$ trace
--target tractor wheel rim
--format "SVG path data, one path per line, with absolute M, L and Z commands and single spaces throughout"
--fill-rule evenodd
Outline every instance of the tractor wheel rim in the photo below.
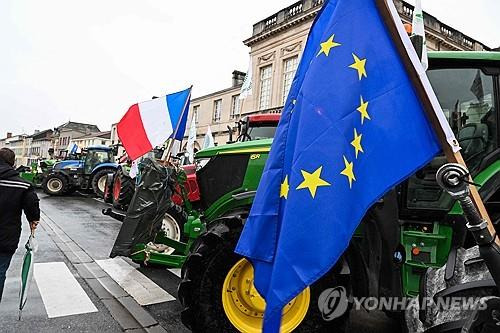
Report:
M 106 184 L 106 181 L 107 175 L 103 175 L 98 179 L 97 186 L 100 192 L 103 193 L 104 193 Z
M 265 301 L 258 292 L 253 283 L 254 277 L 253 268 L 249 261 L 245 259 L 240 259 L 231 269 L 226 276 L 222 288 L 222 300 L 224 311 L 231 324 L 242 332 L 254 333 L 261 332 L 265 307 Z M 282 313 L 281 332 L 291 332 L 302 322 L 306 315 L 310 304 L 310 289 L 309 287 L 301 293 L 284 307 Z
M 52 178 L 47 182 L 47 186 L 50 191 L 53 192 L 58 192 L 62 189 L 63 185 L 62 181 L 60 179 L 56 178 Z
M 177 222 L 170 214 L 166 213 L 163 219 L 161 228 L 165 235 L 167 237 L 176 241 L 180 241 L 181 237 L 181 233 L 180 228 Z M 169 247 L 163 252 L 166 254 L 171 254 L 176 250 L 173 248 Z
M 116 177 L 116 179 L 113 185 L 113 197 L 115 201 L 118 201 L 120 197 L 121 187 L 121 179 L 118 177 Z

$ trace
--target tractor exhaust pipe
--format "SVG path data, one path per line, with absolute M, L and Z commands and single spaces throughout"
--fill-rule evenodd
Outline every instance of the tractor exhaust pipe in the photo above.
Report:
M 102 214 L 105 215 L 109 216 L 121 222 L 123 222 L 125 218 L 126 215 L 124 214 L 113 211 L 111 208 L 107 208 L 102 210 Z
M 474 204 L 470 196 L 469 185 L 467 181 L 469 174 L 468 170 L 464 166 L 454 163 L 449 163 L 442 166 L 438 171 L 436 175 L 437 182 L 441 188 L 450 194 L 453 199 L 458 200 L 463 210 L 467 222 L 467 227 L 473 236 L 479 248 L 480 254 L 487 266 L 493 279 L 500 291 L 500 248 L 495 242 L 497 235 L 489 232 L 487 221 L 482 218 Z

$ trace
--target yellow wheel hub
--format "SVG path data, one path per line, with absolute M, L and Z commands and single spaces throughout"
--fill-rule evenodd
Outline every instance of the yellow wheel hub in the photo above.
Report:
M 254 275 L 253 268 L 250 262 L 245 259 L 242 259 L 232 267 L 225 279 L 222 290 L 222 297 L 223 307 L 226 315 L 230 321 L 239 331 L 247 333 L 261 332 L 263 318 L 265 307 L 265 300 L 260 295 L 254 286 Z M 294 329 L 301 323 L 305 316 L 309 307 L 310 299 L 310 289 L 308 288 L 300 294 L 285 306 L 282 313 L 281 332 L 290 332 Z

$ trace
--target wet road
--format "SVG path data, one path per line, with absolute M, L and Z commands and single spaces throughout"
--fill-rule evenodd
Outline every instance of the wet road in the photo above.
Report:
M 132 332 L 189 332 L 180 321 L 181 307 L 177 300 L 178 271 L 159 268 L 141 268 L 127 259 L 110 261 L 108 256 L 122 223 L 101 214 L 101 210 L 109 206 L 94 198 L 76 194 L 70 197 L 49 197 L 42 193 L 38 193 L 41 199 L 42 221 L 37 234 L 39 249 L 36 255 L 36 262 L 49 264 L 50 269 L 63 266 L 67 267 L 71 275 L 68 279 L 75 280 L 82 290 L 80 295 L 65 295 L 62 290 L 56 291 L 46 290 L 47 281 L 35 280 L 30 291 L 22 322 L 17 320 L 17 302 L 18 298 L 20 266 L 24 249 L 19 249 L 9 270 L 3 300 L 0 306 L 0 332 L 120 332 L 124 330 Z M 398 325 L 381 313 L 367 313 L 363 311 L 356 311 L 351 314 L 350 331 L 371 333 L 388 332 L 399 332 Z M 77 299 L 82 298 L 80 303 L 93 305 L 96 309 L 86 308 L 75 314 L 65 315 L 61 307 L 68 298 Z M 21 243 L 26 242 L 28 235 L 25 227 Z M 61 281 L 55 283 L 62 286 L 73 281 L 64 281 L 61 274 Z M 57 315 L 49 318 L 49 313 Z M 62 311 L 59 317 L 57 311 Z

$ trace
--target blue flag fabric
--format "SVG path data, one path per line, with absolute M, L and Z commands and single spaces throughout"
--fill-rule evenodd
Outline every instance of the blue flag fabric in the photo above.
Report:
M 437 138 L 426 117 L 421 102 L 407 73 L 401 58 L 373 0 L 331 0 L 326 2 L 312 26 L 304 52 L 291 88 L 261 181 L 249 216 L 235 251 L 250 259 L 254 267 L 256 288 L 266 300 L 263 331 L 279 332 L 282 307 L 332 268 L 347 247 L 356 228 L 368 209 L 390 189 L 430 161 L 440 149 Z
M 167 95 L 166 98 L 169 111 L 170 117 L 173 121 L 172 125 L 174 132 L 171 137 L 177 140 L 181 141 L 183 138 L 185 133 L 188 114 L 190 103 L 191 88 L 182 91 Z

